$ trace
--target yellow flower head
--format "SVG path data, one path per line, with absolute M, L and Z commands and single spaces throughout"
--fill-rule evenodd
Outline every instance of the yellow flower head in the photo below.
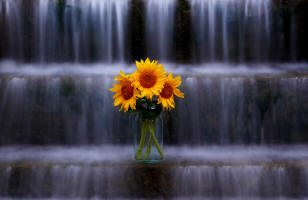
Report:
M 141 96 L 149 99 L 152 100 L 153 95 L 157 95 L 158 96 L 162 89 L 163 89 L 165 80 L 166 80 L 166 74 L 162 65 L 161 64 L 157 65 L 157 61 L 153 61 L 151 62 L 148 57 L 145 61 L 141 60 L 141 62 L 136 61 L 137 70 L 133 75 L 135 79 L 134 86 L 141 92 Z
M 120 112 L 123 108 L 124 112 L 128 111 L 129 107 L 134 110 L 136 109 L 136 99 L 138 98 L 139 94 L 137 90 L 133 85 L 133 80 L 131 76 L 129 75 L 125 75 L 121 70 L 120 72 L 120 76 L 116 76 L 114 80 L 120 83 L 118 84 L 114 84 L 114 87 L 109 89 L 111 91 L 117 93 L 113 96 L 114 102 L 114 106 L 118 106 L 121 105 L 120 110 Z
M 164 84 L 164 86 L 162 90 L 159 95 L 158 102 L 158 104 L 162 104 L 162 107 L 165 109 L 170 111 L 173 108 L 175 108 L 174 95 L 175 95 L 181 98 L 184 98 L 184 94 L 176 87 L 179 87 L 181 84 L 181 76 L 178 76 L 174 78 L 173 77 L 172 73 L 170 73 L 167 78 Z

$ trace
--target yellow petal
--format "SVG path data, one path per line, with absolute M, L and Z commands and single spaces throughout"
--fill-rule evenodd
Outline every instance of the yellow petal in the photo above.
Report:
M 184 93 L 181 93 L 179 89 L 178 88 L 174 88 L 174 94 L 179 97 L 182 98 L 184 98 Z
M 143 65 L 139 62 L 137 60 L 136 63 L 137 70 L 141 70 L 140 69 L 142 66 Z
M 120 74 L 122 77 L 126 77 L 126 76 L 122 70 L 120 70 Z
M 117 106 L 121 104 L 122 103 L 122 99 L 120 96 L 118 99 L 117 97 L 114 101 L 114 106 Z
M 147 58 L 145 62 L 147 64 L 151 64 L 151 62 L 149 58 Z

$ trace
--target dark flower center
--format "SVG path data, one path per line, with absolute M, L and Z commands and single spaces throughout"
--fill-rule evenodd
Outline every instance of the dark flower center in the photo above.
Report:
M 129 100 L 134 94 L 134 88 L 129 84 L 125 84 L 127 85 L 122 86 L 121 91 L 122 95 L 125 100 Z
M 150 88 L 154 86 L 156 82 L 157 79 L 155 75 L 149 73 L 145 73 L 141 75 L 140 78 L 140 83 L 143 88 Z
M 173 90 L 171 86 L 167 83 L 166 84 L 165 82 L 164 87 L 161 92 L 160 94 L 162 97 L 167 99 L 171 97 L 173 93 Z

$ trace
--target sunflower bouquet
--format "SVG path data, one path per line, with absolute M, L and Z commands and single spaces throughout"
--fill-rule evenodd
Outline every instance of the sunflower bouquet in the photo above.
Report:
M 144 161 L 148 160 L 151 153 L 152 145 L 155 146 L 161 161 L 163 158 L 163 153 L 161 145 L 157 139 L 156 129 L 157 123 L 157 118 L 163 110 L 170 111 L 175 108 L 174 95 L 184 99 L 184 95 L 178 88 L 181 84 L 181 76 L 173 77 L 172 73 L 168 74 L 164 69 L 163 65 L 157 63 L 159 61 L 151 61 L 148 57 L 145 61 L 141 60 L 140 62 L 136 61 L 137 70 L 134 73 L 125 75 L 121 70 L 119 75 L 115 76 L 115 80 L 119 83 L 113 85 L 109 90 L 115 93 L 113 97 L 114 101 L 114 106 L 120 106 L 120 110 L 129 113 L 139 113 L 141 121 L 140 135 L 137 139 L 137 144 L 135 150 L 135 159 Z

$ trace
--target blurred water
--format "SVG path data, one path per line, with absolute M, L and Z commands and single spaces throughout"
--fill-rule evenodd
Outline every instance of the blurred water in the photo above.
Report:
M 167 146 L 164 150 L 166 159 L 165 164 L 184 166 L 188 165 L 231 166 L 254 165 L 269 166 L 277 166 L 281 165 L 292 166 L 306 166 L 308 163 L 308 145 L 282 145 L 260 146 L 252 145 L 248 146 L 244 145 L 214 145 L 196 146 L 193 147 L 183 146 Z M 116 145 L 80 146 L 76 147 L 54 146 L 12 146 L 0 147 L 0 158 L 2 166 L 11 165 L 17 165 L 21 164 L 27 166 L 27 164 L 34 165 L 51 165 L 55 164 L 64 165 L 80 165 L 84 166 L 91 165 L 135 165 L 132 160 L 133 154 L 133 148 L 129 145 Z
M 277 65 L 273 67 L 264 65 L 257 67 L 233 66 L 218 64 L 195 66 L 164 64 L 167 70 L 174 70 L 174 73 L 182 75 L 183 84 L 180 89 L 185 93 L 185 99 L 177 99 L 177 110 L 165 115 L 165 143 L 175 145 L 230 144 L 295 144 L 306 143 L 308 139 L 307 135 L 308 85 L 304 64 Z M 131 144 L 132 140 L 131 134 L 130 120 L 128 116 L 120 113 L 117 109 L 112 106 L 112 94 L 109 90 L 114 82 L 112 77 L 122 68 L 121 64 L 104 66 L 99 64 L 87 65 L 53 64 L 43 65 L 21 64 L 9 62 L 3 62 L 0 68 L 1 75 L 0 80 L 0 108 L 1 114 L 0 118 L 1 144 L 63 144 L 68 145 L 91 144 Z M 124 72 L 132 72 L 135 67 L 131 65 L 125 68 Z
M 296 7 L 289 1 L 285 10 L 284 3 L 269 0 L 189 0 L 185 1 L 169 0 L 148 0 L 142 1 L 120 0 L 89 0 L 85 1 L 75 0 L 38 0 L 23 1 L 15 0 L 0 0 L 0 26 L 2 33 L 0 37 L 0 58 L 36 62 L 99 62 L 108 63 L 130 61 L 141 58 L 145 56 L 166 61 L 207 62 L 212 61 L 231 62 L 265 62 L 269 61 L 280 62 L 284 60 L 295 61 L 305 52 L 298 48 L 301 40 L 297 35 L 305 35 L 297 28 L 301 16 L 294 13 Z M 304 28 L 305 24 L 299 26 Z M 180 51 L 186 55 L 181 55 Z
M 276 59 L 285 53 L 284 46 L 289 46 L 289 60 L 296 60 L 296 22 L 292 16 L 290 22 L 290 31 L 291 37 L 290 41 L 285 41 L 281 38 L 286 38 L 285 33 L 281 29 L 285 19 L 282 18 L 278 19 L 276 13 L 275 2 L 270 0 L 242 0 L 238 1 L 230 0 L 190 0 L 191 10 L 191 16 L 193 31 L 194 59 L 200 61 L 213 61 L 217 60 L 227 62 L 236 60 L 242 62 L 246 60 L 252 60 L 256 62 L 271 60 Z M 282 35 L 277 34 L 278 32 Z
M 297 36 L 301 34 L 297 24 L 301 15 L 294 15 L 295 7 L 284 9 L 281 2 L 266 0 L 148 0 L 144 1 L 126 0 L 0 0 L 0 199 L 9 199 L 158 199 L 307 199 L 308 193 L 308 74 L 307 63 L 281 63 L 282 60 L 295 61 L 304 52 L 296 47 L 301 41 Z M 113 77 L 121 70 L 131 74 L 135 69 L 134 64 L 126 64 L 135 59 L 141 59 L 140 55 L 162 60 L 167 70 L 183 77 L 181 89 L 185 94 L 185 99 L 177 99 L 177 109 L 164 115 L 165 122 L 164 137 L 166 162 L 155 165 L 144 165 L 133 162 L 132 116 L 128 117 L 113 107 L 112 95 L 108 90 L 114 82 Z M 181 60 L 180 52 L 184 52 L 187 64 L 178 64 L 173 60 Z
M 4 44 L 8 41 L 6 48 L 5 55 L 10 58 L 22 60 L 28 57 L 23 54 L 28 54 L 32 52 L 35 61 L 44 62 L 63 60 L 69 58 L 73 62 L 92 60 L 103 61 L 108 63 L 116 61 L 124 61 L 126 44 L 125 34 L 127 30 L 127 26 L 129 5 L 130 0 L 90 0 L 84 1 L 74 0 L 60 1 L 48 0 L 23 2 L 18 0 L 1 0 L 0 5 L 6 7 L 0 13 L 0 18 L 4 19 L 0 25 L 3 30 L 3 35 L 7 37 L 7 40 L 3 39 Z M 32 25 L 27 22 L 32 20 Z M 36 38 L 31 41 L 31 37 Z M 27 44 L 26 48 L 23 44 Z
M 164 60 L 172 58 L 173 54 L 173 36 L 174 26 L 175 10 L 175 6 L 177 2 L 176 0 L 147 0 L 146 3 L 146 28 L 147 44 L 148 56 L 155 59 Z
M 221 199 L 244 198 L 252 199 L 273 198 L 289 199 L 307 197 L 308 173 L 308 151 L 307 146 L 282 146 L 262 147 L 232 146 L 226 147 L 214 146 L 194 148 L 176 147 L 170 147 L 165 150 L 167 162 L 157 165 L 149 165 L 145 166 L 128 161 L 131 147 L 126 146 L 78 147 L 70 148 L 58 147 L 4 147 L 0 148 L 0 158 L 1 162 L 0 171 L 0 197 L 11 196 L 15 197 L 42 198 L 46 197 L 58 199 L 65 198 L 136 198 L 140 197 L 147 198 L 217 198 Z M 150 192 L 152 189 L 157 192 Z M 151 184 L 146 183 L 151 180 Z

